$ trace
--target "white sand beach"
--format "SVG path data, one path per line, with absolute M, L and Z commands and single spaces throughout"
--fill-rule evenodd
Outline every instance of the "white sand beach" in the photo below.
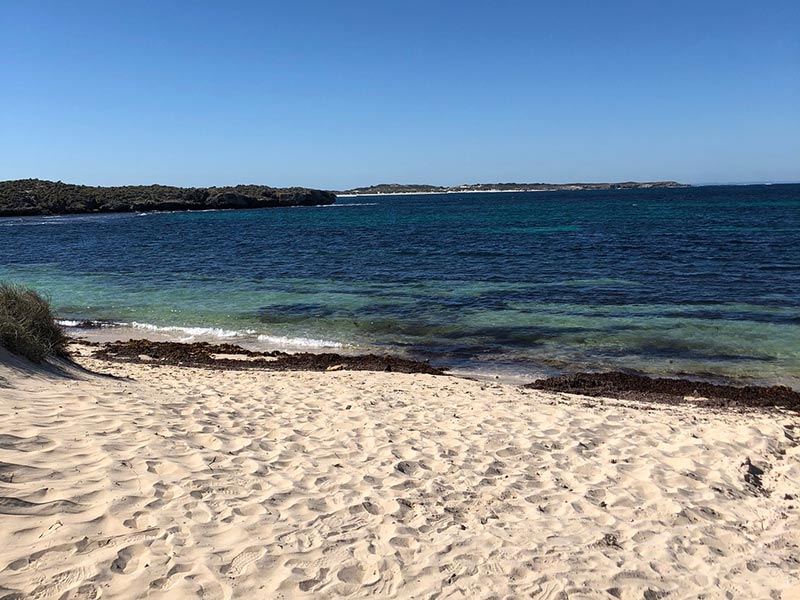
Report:
M 84 367 L 113 377 L 70 369 L 69 377 L 37 370 L 4 355 L 0 375 L 0 597 L 8 598 L 570 598 L 798 598 L 800 586 L 800 418 L 789 412 L 743 413 L 593 399 L 525 390 L 515 386 L 425 375 L 339 371 L 331 373 L 232 371 L 110 363 L 82 357 Z M 748 459 L 765 473 L 745 482 Z

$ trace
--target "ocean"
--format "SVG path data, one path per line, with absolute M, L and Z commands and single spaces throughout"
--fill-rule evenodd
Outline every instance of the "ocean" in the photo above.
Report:
M 582 370 L 631 369 L 653 374 L 787 384 L 800 390 L 800 184 L 605 191 L 447 194 L 340 198 L 334 206 L 251 210 L 10 218 L 0 219 L 0 279 L 30 285 L 49 296 L 65 325 L 88 319 L 105 323 L 104 330 L 165 335 L 179 339 L 218 339 L 254 347 L 358 352 L 377 351 L 419 358 L 460 371 L 526 378 Z

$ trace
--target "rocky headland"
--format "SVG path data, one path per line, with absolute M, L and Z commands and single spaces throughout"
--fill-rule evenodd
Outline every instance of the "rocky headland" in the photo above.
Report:
M 34 179 L 24 179 L 0 182 L 0 217 L 97 213 L 260 208 L 275 207 L 326 205 L 333 204 L 337 198 L 334 193 L 320 190 L 296 187 L 290 188 L 278 188 L 256 185 L 241 185 L 225 187 L 187 188 L 157 185 L 105 187 L 78 185 Z

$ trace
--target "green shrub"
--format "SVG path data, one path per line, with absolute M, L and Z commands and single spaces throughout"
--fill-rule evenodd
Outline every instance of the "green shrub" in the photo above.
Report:
M 67 337 L 55 320 L 49 302 L 33 290 L 12 284 L 0 283 L 0 346 L 11 352 L 25 357 L 35 362 L 40 362 L 47 356 L 66 356 Z

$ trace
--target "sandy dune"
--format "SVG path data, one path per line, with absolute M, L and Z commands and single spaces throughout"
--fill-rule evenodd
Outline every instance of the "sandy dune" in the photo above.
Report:
M 208 370 L 109 364 L 83 359 L 85 366 L 131 379 L 79 375 L 73 378 L 0 368 L 0 598 L 227 598 L 376 597 L 421 598 L 793 598 L 800 587 L 800 419 L 787 413 L 737 414 L 583 399 L 445 377 L 357 372 L 313 373 L 214 372 Z

